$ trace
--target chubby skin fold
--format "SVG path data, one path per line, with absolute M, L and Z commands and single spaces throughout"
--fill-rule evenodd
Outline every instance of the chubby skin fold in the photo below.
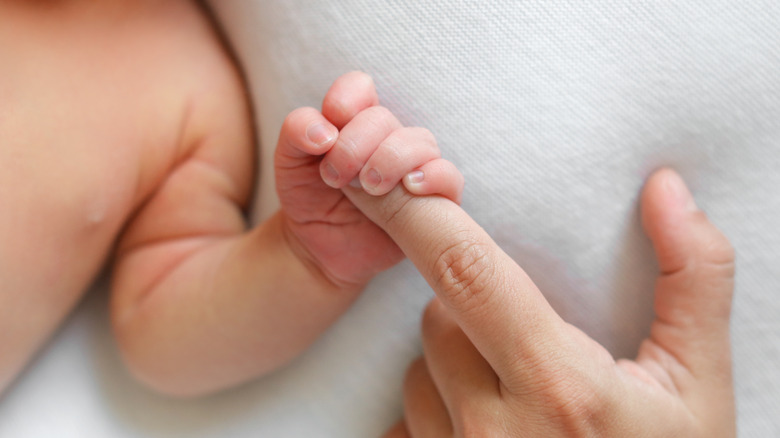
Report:
M 171 241 L 153 240 L 151 244 L 135 250 L 138 263 L 147 263 L 153 253 L 170 263 L 144 291 L 135 294 L 143 299 L 124 320 L 118 319 L 125 355 L 136 375 L 156 389 L 177 396 L 197 395 L 234 385 L 280 367 L 303 350 L 345 310 L 374 275 L 398 262 L 403 255 L 389 237 L 352 205 L 333 181 L 324 181 L 321 170 L 326 162 L 346 181 L 354 179 L 369 162 L 386 176 L 385 183 L 396 186 L 405 174 L 437 165 L 444 170 L 427 175 L 428 186 L 416 189 L 421 195 L 438 194 L 459 200 L 463 185 L 460 173 L 440 157 L 429 131 L 403 128 L 389 111 L 379 106 L 373 83 L 364 73 L 354 72 L 339 78 L 325 97 L 322 108 L 340 108 L 336 116 L 307 107 L 292 112 L 283 123 L 275 156 L 277 190 L 282 207 L 276 215 L 248 232 L 214 233 L 209 238 L 185 236 Z M 391 140 L 398 154 L 394 161 L 375 162 Z M 126 264 L 127 277 L 116 276 L 118 289 L 126 278 L 137 278 L 132 264 Z M 343 126 L 332 123 L 346 118 L 345 114 L 352 114 Z
M 268 221 L 247 232 L 216 236 L 182 257 L 175 253 L 177 245 L 191 245 L 191 237 L 171 242 L 155 242 L 143 250 L 157 251 L 164 257 L 179 259 L 161 275 L 162 280 L 145 291 L 144 310 L 130 317 L 126 332 L 130 341 L 124 344 L 130 364 L 137 361 L 137 374 L 155 388 L 174 395 L 200 394 L 236 384 L 279 367 L 305 348 L 349 306 L 372 276 L 400 261 L 402 253 L 387 235 L 351 204 L 338 187 L 324 181 L 320 170 L 327 162 L 346 180 L 353 179 L 400 132 L 407 133 L 406 142 L 394 145 L 400 153 L 394 161 L 380 162 L 374 167 L 388 176 L 386 183 L 396 185 L 405 174 L 442 161 L 429 132 L 403 128 L 389 111 L 378 106 L 373 82 L 364 73 L 354 72 L 339 78 L 324 99 L 323 108 L 340 108 L 337 116 L 305 107 L 291 113 L 283 123 L 275 155 L 276 181 L 282 209 Z M 446 170 L 428 175 L 429 187 L 419 189 L 420 195 L 441 194 L 459 200 L 463 179 L 454 167 L 438 164 Z M 343 126 L 333 124 L 347 113 L 353 114 Z M 144 264 L 149 258 L 148 253 L 138 257 Z M 376 126 L 390 127 L 378 132 Z M 354 154 L 343 154 L 346 147 Z
M 403 257 L 396 245 L 337 190 L 323 182 L 319 163 L 326 160 L 346 176 L 353 169 L 355 176 L 387 140 L 397 154 L 394 161 L 371 166 L 384 174 L 382 190 L 399 183 L 404 174 L 442 161 L 430 132 L 403 128 L 389 111 L 379 108 L 373 81 L 358 71 L 339 78 L 323 100 L 323 111 L 303 110 L 292 113 L 280 134 L 277 157 L 278 188 L 284 209 L 250 230 L 244 218 L 253 180 L 255 156 L 251 119 L 241 78 L 204 15 L 191 1 L 142 0 L 101 2 L 0 2 L 0 45 L 9 56 L 0 66 L 0 202 L 7 213 L 0 215 L 0 314 L 0 389 L 6 388 L 72 308 L 106 260 L 112 264 L 111 320 L 121 351 L 131 372 L 150 387 L 173 396 L 196 396 L 234 385 L 279 367 L 304 349 L 349 306 L 368 280 Z M 460 197 L 463 177 L 450 165 L 434 164 L 451 172 L 429 172 L 414 193 Z M 375 122 L 391 127 L 379 136 L 366 136 Z M 361 154 L 336 158 L 345 144 Z
M 5 388 L 67 315 L 110 254 L 116 240 L 129 221 L 147 215 L 142 212 L 162 186 L 184 186 L 171 183 L 200 175 L 208 177 L 211 192 L 196 198 L 199 203 L 219 206 L 224 216 L 218 227 L 201 214 L 197 232 L 241 228 L 241 203 L 249 196 L 252 156 L 250 127 L 238 77 L 200 12 L 191 2 L 142 0 L 98 2 L 64 1 L 52 2 L 0 1 L 0 45 L 5 56 L 0 66 L 0 199 L 4 214 L 0 215 L 0 346 L 0 390 Z M 171 195 L 166 202 L 156 201 L 153 208 L 163 210 L 180 201 Z M 144 243 L 129 236 L 120 246 L 127 248 Z M 128 293 L 116 301 L 129 305 L 137 300 Z M 215 144 L 224 145 L 225 153 L 216 153 Z M 230 203 L 216 200 L 229 195 Z M 142 273 L 137 281 L 149 281 Z M 234 175 L 222 180 L 220 173 Z

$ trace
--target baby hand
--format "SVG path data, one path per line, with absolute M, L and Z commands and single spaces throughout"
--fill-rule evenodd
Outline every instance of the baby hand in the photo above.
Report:
M 378 105 L 378 98 L 371 78 L 364 73 L 352 72 L 337 79 L 325 96 L 322 113 L 312 108 L 300 108 L 288 115 L 282 128 L 275 156 L 276 184 L 285 218 L 285 230 L 292 247 L 300 257 L 308 261 L 330 281 L 342 288 L 360 288 L 377 273 L 390 267 L 402 259 L 403 255 L 398 247 L 383 231 L 360 212 L 344 195 L 340 189 L 349 184 L 362 186 L 367 193 L 377 196 L 386 194 L 401 181 L 409 192 L 416 195 L 440 195 L 459 203 L 463 186 L 463 177 L 453 164 L 441 158 L 439 149 L 432 134 L 424 128 L 403 127 L 390 111 Z

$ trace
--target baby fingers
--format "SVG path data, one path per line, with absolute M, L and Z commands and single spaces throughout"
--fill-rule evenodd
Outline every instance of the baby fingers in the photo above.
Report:
M 304 107 L 293 111 L 286 117 L 280 132 L 276 153 L 276 165 L 285 168 L 293 168 L 300 165 L 301 160 L 308 162 L 312 156 L 318 156 L 328 152 L 338 136 L 338 130 L 314 108 Z
M 434 137 L 427 129 L 414 127 L 404 127 L 394 131 L 378 146 L 366 163 L 360 173 L 360 183 L 364 190 L 370 194 L 376 196 L 384 195 L 397 185 L 405 175 L 425 164 L 440 157 L 440 153 Z
M 374 106 L 361 111 L 344 126 L 332 148 L 325 155 L 320 164 L 320 174 L 324 182 L 334 188 L 342 188 L 348 184 L 361 187 L 370 195 L 379 196 L 387 194 L 402 181 L 407 190 L 414 195 L 441 195 L 457 203 L 461 201 L 464 178 L 455 166 L 442 158 L 434 136 L 428 129 L 416 127 L 403 127 L 391 112 L 384 107 Z
M 426 163 L 404 176 L 403 183 L 406 189 L 411 193 L 418 196 L 435 195 L 440 195 L 449 199 L 458 204 L 461 203 L 464 184 L 464 177 L 453 163 L 441 158 L 437 158 Z
M 376 106 L 365 109 L 358 114 L 341 130 L 335 144 L 320 163 L 320 174 L 325 183 L 334 188 L 342 188 L 355 178 L 378 147 L 390 134 L 401 127 L 400 123 L 390 111 L 383 107 Z

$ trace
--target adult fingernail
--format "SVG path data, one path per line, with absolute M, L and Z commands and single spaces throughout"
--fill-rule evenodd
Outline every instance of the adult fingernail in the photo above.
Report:
M 382 177 L 376 169 L 370 168 L 366 173 L 363 179 L 364 186 L 367 188 L 374 188 L 378 186 L 382 181 Z
M 322 146 L 332 141 L 338 134 L 321 123 L 315 123 L 307 128 L 306 134 L 307 138 L 313 143 L 319 146 Z
M 667 188 L 674 197 L 679 206 L 693 212 L 699 210 L 690 191 L 680 175 L 673 171 L 670 171 L 670 175 L 667 177 L 666 182 Z
M 337 188 L 337 182 L 339 178 L 339 173 L 331 163 L 326 163 L 324 167 L 322 176 L 324 181 L 331 187 Z

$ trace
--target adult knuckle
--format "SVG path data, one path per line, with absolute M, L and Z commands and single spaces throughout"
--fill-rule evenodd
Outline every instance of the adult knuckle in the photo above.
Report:
M 477 400 L 467 397 L 460 397 L 456 403 L 452 403 L 452 408 L 456 432 L 456 437 L 473 438 L 495 437 L 508 436 L 507 431 L 501 426 L 504 422 L 500 414 L 500 410 L 489 404 L 486 405 L 484 400 Z
M 471 415 L 467 413 L 460 416 L 458 420 L 458 434 L 455 436 L 466 438 L 482 438 L 500 436 L 495 434 L 496 431 L 492 430 L 491 423 L 487 423 L 487 424 L 474 415 Z
M 491 263 L 490 248 L 485 244 L 472 236 L 468 231 L 463 231 L 460 236 L 456 235 L 452 243 L 444 247 L 435 259 L 433 270 L 436 274 L 436 288 L 448 302 L 464 311 L 472 310 L 480 306 L 490 299 L 493 290 L 496 267 Z
M 563 431 L 566 436 L 585 437 L 600 436 L 608 425 L 610 413 L 613 410 L 608 398 L 591 380 L 568 368 L 559 368 L 554 371 L 546 373 L 540 379 L 543 390 L 538 391 L 535 395 L 538 399 L 536 403 L 542 408 L 540 415 L 555 424 L 555 428 Z
M 379 208 L 381 217 L 384 218 L 384 228 L 388 230 L 403 230 L 413 212 L 412 204 L 413 196 L 405 193 L 403 191 L 395 190 L 385 197 Z

